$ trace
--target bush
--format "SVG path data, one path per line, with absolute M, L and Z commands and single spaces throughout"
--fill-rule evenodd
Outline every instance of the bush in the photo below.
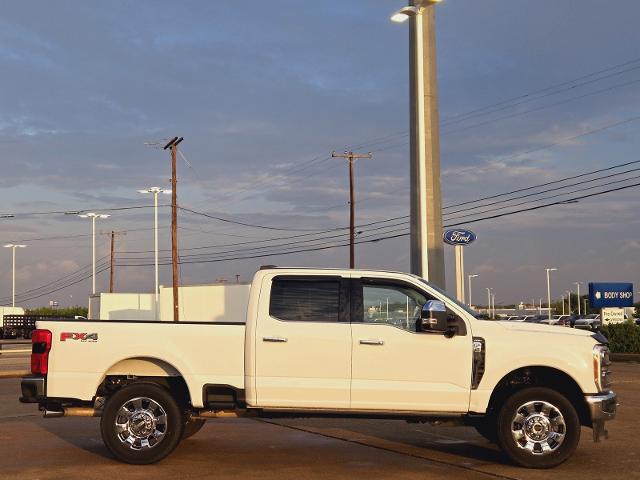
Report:
M 75 307 L 60 308 L 42 307 L 30 309 L 26 309 L 25 314 L 36 315 L 66 316 L 75 316 L 77 315 L 86 317 L 88 313 L 88 309 L 86 307 L 74 306 Z
M 610 351 L 616 353 L 640 353 L 640 327 L 636 325 L 633 321 L 628 321 L 620 324 L 612 324 L 600 327 L 602 332 L 608 339 Z

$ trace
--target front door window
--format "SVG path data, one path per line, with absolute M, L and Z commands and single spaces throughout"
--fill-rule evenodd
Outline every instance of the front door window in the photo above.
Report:
M 416 322 L 420 317 L 422 307 L 428 299 L 424 294 L 404 285 L 399 284 L 379 285 L 371 285 L 363 284 L 363 293 L 364 306 L 363 313 L 363 322 L 373 324 L 388 324 L 412 332 L 416 332 Z

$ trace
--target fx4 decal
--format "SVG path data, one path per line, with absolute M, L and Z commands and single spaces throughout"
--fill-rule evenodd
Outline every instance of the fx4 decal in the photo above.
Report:
M 66 332 L 60 332 L 60 341 L 63 342 L 69 340 L 78 340 L 82 342 L 98 342 L 98 333 L 88 333 Z

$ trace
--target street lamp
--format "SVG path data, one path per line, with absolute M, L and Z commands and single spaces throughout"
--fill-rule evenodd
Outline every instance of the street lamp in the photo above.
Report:
M 579 317 L 581 315 L 581 311 L 580 292 L 580 285 L 584 282 L 574 282 L 577 288 L 577 294 L 578 312 Z
M 416 2 L 421 5 L 414 5 L 406 6 L 400 9 L 390 16 L 390 20 L 396 23 L 403 23 L 411 17 L 417 16 L 421 13 L 420 9 L 440 3 L 443 0 L 424 0 L 421 2 Z
M 96 244 L 95 225 L 96 219 L 105 219 L 111 216 L 108 214 L 98 214 L 93 212 L 89 212 L 85 214 L 78 214 L 78 217 L 83 218 L 90 218 L 92 221 L 92 256 L 93 260 L 92 271 L 92 293 L 95 294 L 96 292 Z
M 442 0 L 410 0 L 410 5 L 402 8 L 391 16 L 392 21 L 399 23 L 410 20 L 410 141 L 411 145 L 410 174 L 410 234 L 411 272 L 445 289 L 444 248 L 442 234 L 442 201 L 441 197 L 439 127 L 437 93 L 435 18 L 433 6 Z
M 469 275 L 468 276 L 468 289 L 469 303 L 469 307 L 472 308 L 472 302 L 471 283 L 471 279 L 480 276 L 477 274 L 471 274 Z
M 172 189 L 162 189 L 158 187 L 151 187 L 145 190 L 138 190 L 139 193 L 144 194 L 151 193 L 154 197 L 154 239 L 155 261 L 155 291 L 156 309 L 157 307 L 157 303 L 159 299 L 159 282 L 158 259 L 158 196 L 160 193 L 165 194 L 172 194 Z
M 12 248 L 12 306 L 15 307 L 15 274 L 16 252 L 16 248 L 26 248 L 26 245 L 20 244 L 6 244 L 3 248 Z
M 484 288 L 487 290 L 487 295 L 488 301 L 487 306 L 488 304 L 487 310 L 489 318 L 491 318 L 491 288 L 487 287 Z
M 550 290 L 550 275 L 549 275 L 551 271 L 557 271 L 557 268 L 545 268 L 546 272 L 547 287 L 548 301 L 548 318 L 550 322 L 552 317 L 551 312 L 551 306 L 550 301 L 551 303 Z
M 494 319 L 494 321 L 496 317 L 495 308 L 495 293 L 492 292 L 491 296 L 492 304 L 492 319 Z

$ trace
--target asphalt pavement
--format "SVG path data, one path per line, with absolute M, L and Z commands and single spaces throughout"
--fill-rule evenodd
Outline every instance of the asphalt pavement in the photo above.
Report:
M 614 367 L 615 383 L 621 402 L 617 419 L 609 424 L 610 439 L 597 444 L 592 442 L 590 429 L 584 429 L 578 450 L 570 460 L 551 471 L 527 470 L 512 466 L 496 447 L 477 434 L 473 428 L 433 426 L 385 420 L 334 420 L 306 419 L 282 421 L 239 419 L 211 420 L 197 435 L 183 442 L 170 457 L 155 466 L 129 466 L 114 460 L 103 445 L 99 433 L 99 419 L 85 418 L 42 419 L 33 405 L 22 405 L 17 402 L 19 383 L 17 379 L 0 379 L 0 479 L 114 479 L 143 479 L 258 478 L 265 480 L 402 478 L 407 479 L 547 479 L 553 476 L 563 479 L 640 479 L 640 443 L 637 439 L 640 414 L 640 363 L 616 363 Z

